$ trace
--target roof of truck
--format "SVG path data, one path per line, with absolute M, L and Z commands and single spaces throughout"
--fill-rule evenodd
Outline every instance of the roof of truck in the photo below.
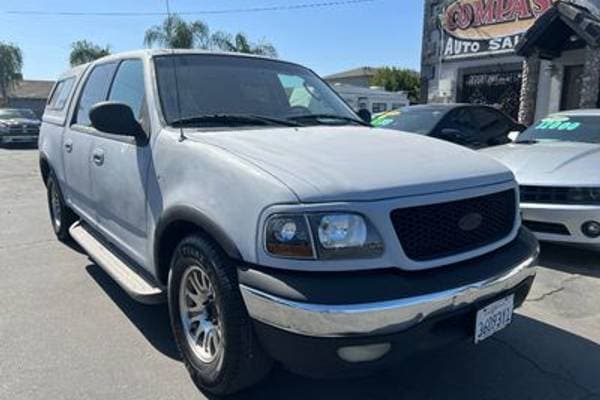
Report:
M 262 55 L 258 55 L 243 53 L 217 51 L 197 49 L 142 49 L 140 50 L 136 50 L 111 54 L 89 63 L 77 66 L 67 71 L 60 76 L 63 77 L 75 75 L 80 73 L 90 65 L 95 63 L 121 59 L 126 58 L 149 58 L 159 56 L 195 54 L 202 55 L 217 55 L 235 57 L 262 59 L 286 63 L 296 65 L 300 65 L 295 63 L 277 59 Z

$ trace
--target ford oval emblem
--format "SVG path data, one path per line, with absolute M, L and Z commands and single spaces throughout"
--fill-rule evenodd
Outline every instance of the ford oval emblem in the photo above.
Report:
M 475 213 L 470 213 L 461 218 L 458 223 L 459 228 L 463 231 L 468 232 L 472 231 L 480 227 L 483 221 L 483 217 L 481 214 L 473 212 Z

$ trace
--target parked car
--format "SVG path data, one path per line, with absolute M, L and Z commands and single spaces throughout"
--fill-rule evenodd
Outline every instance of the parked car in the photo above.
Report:
M 600 110 L 578 110 L 553 114 L 541 120 L 519 135 L 513 144 L 485 150 L 485 154 L 489 155 L 503 162 L 513 170 L 520 185 L 521 205 L 524 222 L 537 236 L 540 240 L 556 242 L 570 243 L 600 248 L 600 177 L 597 172 L 600 165 Z
M 525 127 L 518 124 L 506 114 L 499 110 L 489 106 L 465 104 L 428 104 L 411 106 L 377 115 L 372 122 L 373 126 L 425 135 L 445 140 L 474 149 L 478 149 L 510 143 L 509 134 L 514 131 L 523 131 Z
M 20 108 L 0 108 L 0 145 L 16 143 L 29 143 L 27 144 L 37 143 L 40 129 L 41 121 L 32 110 Z
M 478 343 L 509 324 L 514 309 L 522 304 L 533 282 L 538 246 L 534 237 L 520 224 L 516 181 L 507 167 L 479 153 L 417 135 L 396 135 L 369 127 L 313 72 L 297 64 L 246 55 L 227 55 L 193 51 L 149 50 L 110 56 L 72 70 L 59 78 L 58 88 L 69 91 L 64 108 L 46 110 L 40 140 L 40 167 L 47 189 L 51 223 L 59 240 L 73 239 L 135 299 L 149 303 L 168 301 L 173 333 L 184 362 L 197 386 L 210 393 L 225 394 L 245 388 L 266 376 L 274 360 L 297 372 L 315 376 L 345 375 L 393 366 L 415 352 L 446 346 L 468 336 Z

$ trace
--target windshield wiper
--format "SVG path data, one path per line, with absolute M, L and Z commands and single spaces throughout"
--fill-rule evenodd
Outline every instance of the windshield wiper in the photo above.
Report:
M 320 120 L 334 120 L 359 124 L 359 125 L 371 127 L 370 124 L 362 120 L 350 117 L 343 116 L 332 114 L 307 114 L 305 115 L 301 115 L 290 117 L 289 116 L 288 120 L 292 121 L 313 120 L 319 122 L 323 122 Z
M 217 125 L 221 126 L 242 125 L 253 125 L 257 124 L 266 125 L 276 125 L 292 127 L 302 126 L 295 122 L 288 120 L 265 116 L 252 114 L 232 114 L 220 113 L 218 114 L 208 114 L 182 118 L 172 121 L 171 125 L 175 127 L 201 125 Z

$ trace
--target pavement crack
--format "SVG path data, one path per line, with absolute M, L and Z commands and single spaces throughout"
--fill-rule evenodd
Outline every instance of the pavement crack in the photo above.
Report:
M 539 302 L 545 299 L 546 298 L 561 292 L 564 290 L 566 285 L 582 277 L 580 276 L 582 275 L 575 275 L 570 277 L 563 280 L 560 284 L 558 288 L 554 289 L 551 290 L 537 297 L 533 298 L 529 298 L 524 301 L 528 302 Z
M 548 370 L 543 367 L 536 361 L 510 343 L 498 338 L 490 338 L 493 340 L 507 347 L 515 356 L 531 365 L 536 370 L 543 375 L 555 380 L 564 382 L 577 388 L 584 393 L 581 399 L 587 399 L 600 395 L 592 390 L 576 381 L 570 374 L 568 376 L 552 371 Z

